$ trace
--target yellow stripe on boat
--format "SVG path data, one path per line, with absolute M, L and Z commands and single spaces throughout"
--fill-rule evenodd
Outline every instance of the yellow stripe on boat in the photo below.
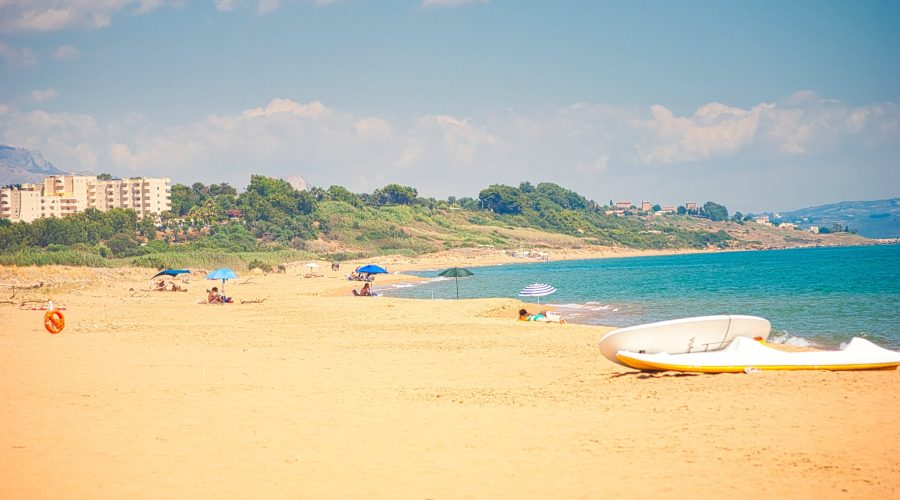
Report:
M 744 372 L 747 368 L 762 370 L 819 370 L 838 371 L 896 369 L 900 362 L 872 363 L 862 364 L 816 365 L 750 365 L 716 366 L 684 365 L 661 363 L 637 359 L 618 352 L 617 357 L 623 364 L 636 369 L 647 371 L 672 371 L 706 373 L 729 373 Z

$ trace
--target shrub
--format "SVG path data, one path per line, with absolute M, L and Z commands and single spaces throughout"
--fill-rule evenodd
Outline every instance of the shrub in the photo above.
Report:
M 264 262 L 258 259 L 252 259 L 248 264 L 248 269 L 251 270 L 256 269 L 260 269 L 267 273 L 272 271 L 272 265 Z
M 111 237 L 107 242 L 107 246 L 114 256 L 125 257 L 135 255 L 140 245 L 130 235 L 123 233 L 118 233 Z

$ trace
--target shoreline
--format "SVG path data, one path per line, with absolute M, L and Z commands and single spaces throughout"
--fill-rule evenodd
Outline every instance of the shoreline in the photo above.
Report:
M 376 256 L 369 259 L 356 259 L 347 262 L 348 266 L 362 265 L 368 263 L 384 264 L 390 266 L 399 266 L 390 272 L 417 271 L 450 267 L 480 267 L 496 265 L 538 263 L 543 262 L 652 257 L 682 255 L 796 250 L 830 248 L 865 247 L 876 245 L 889 245 L 900 244 L 900 240 L 891 243 L 884 242 L 864 244 L 838 245 L 819 245 L 764 248 L 692 249 L 675 249 L 645 250 L 611 247 L 599 247 L 591 249 L 543 249 L 550 255 L 547 260 L 510 255 L 511 250 L 503 250 L 480 248 L 469 248 L 455 249 L 412 257 L 394 255 Z M 469 259 L 461 263 L 460 259 Z
M 652 306 L 644 312 L 644 303 L 657 304 L 656 294 L 649 296 L 636 290 L 626 296 L 604 287 L 589 287 L 578 294 L 579 287 L 566 266 L 552 267 L 565 275 L 550 281 L 566 293 L 547 297 L 541 307 L 555 310 L 572 324 L 625 327 L 677 318 L 721 314 L 749 314 L 767 317 L 773 322 L 772 344 L 803 349 L 837 349 L 854 336 L 861 336 L 877 342 L 884 347 L 896 350 L 899 344 L 889 325 L 878 319 L 868 320 L 859 315 L 846 321 L 838 321 L 833 329 L 822 329 L 821 321 L 809 323 L 805 317 L 793 315 L 780 306 L 774 307 L 768 296 L 745 300 L 741 294 L 731 298 L 736 307 L 674 307 L 667 315 L 665 310 Z M 549 268 L 516 267 L 519 271 L 504 271 L 496 266 L 512 264 L 542 264 L 539 260 L 526 260 L 499 255 L 494 255 L 473 263 L 469 268 L 477 274 L 487 273 L 487 282 L 483 277 L 470 287 L 462 299 L 515 297 L 515 290 L 527 283 L 552 280 Z M 452 278 L 448 294 L 447 283 L 433 275 L 443 267 L 413 263 L 397 273 L 415 272 L 414 276 L 376 280 L 376 285 L 385 296 L 415 300 L 453 299 Z M 721 251 L 687 252 L 640 252 L 581 252 L 578 256 L 551 257 L 550 262 L 564 262 L 600 258 L 594 265 L 603 267 L 601 260 L 607 259 L 717 253 Z M 779 258 L 777 254 L 729 258 L 725 260 L 690 260 L 696 264 L 703 262 L 715 267 L 714 262 L 735 262 L 738 267 L 765 261 L 789 266 L 813 258 L 813 254 L 792 253 Z M 850 304 L 857 304 L 861 311 L 868 310 L 855 294 L 847 298 Z M 831 253 L 828 249 L 818 248 L 826 252 L 815 255 L 841 255 L 844 260 L 857 253 Z M 537 304 L 532 301 L 521 301 L 522 307 L 533 311 Z M 806 299 L 798 299 L 804 308 L 817 306 Z M 867 246 L 840 247 L 840 249 L 862 249 L 868 256 Z M 515 280 L 519 274 L 528 275 L 530 281 Z M 757 287 L 754 293 L 766 294 L 766 287 Z M 729 252 L 769 252 L 764 250 L 734 251 Z M 609 274 L 608 279 L 618 280 L 618 274 Z M 492 285 L 494 279 L 502 280 L 503 285 Z M 693 294 L 694 300 L 704 302 L 704 298 Z M 627 289 L 627 283 L 620 283 L 623 291 Z M 679 265 L 673 260 L 670 264 L 678 269 Z M 667 300 L 677 300 L 677 296 L 669 296 Z M 602 279 L 591 273 L 592 279 Z M 791 248 L 778 250 L 806 250 Z M 635 263 L 627 266 L 644 265 Z

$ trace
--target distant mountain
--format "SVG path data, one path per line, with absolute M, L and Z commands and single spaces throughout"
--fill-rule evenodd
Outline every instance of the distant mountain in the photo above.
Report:
M 882 200 L 866 201 L 849 201 L 801 209 L 793 211 L 769 215 L 783 221 L 789 221 L 794 222 L 805 228 L 811 225 L 830 228 L 836 223 L 848 227 L 852 230 L 857 230 L 860 235 L 871 238 L 900 238 L 900 197 Z
M 4 145 L 0 145 L 0 187 L 10 184 L 42 182 L 44 177 L 50 175 L 56 175 L 64 173 L 46 160 L 40 152 L 31 150 Z

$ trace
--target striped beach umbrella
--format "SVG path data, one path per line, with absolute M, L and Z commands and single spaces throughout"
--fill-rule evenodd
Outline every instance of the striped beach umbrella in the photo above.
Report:
M 517 294 L 521 297 L 538 297 L 538 304 L 540 304 L 540 298 L 556 292 L 556 288 L 548 284 L 535 283 L 524 288 Z

